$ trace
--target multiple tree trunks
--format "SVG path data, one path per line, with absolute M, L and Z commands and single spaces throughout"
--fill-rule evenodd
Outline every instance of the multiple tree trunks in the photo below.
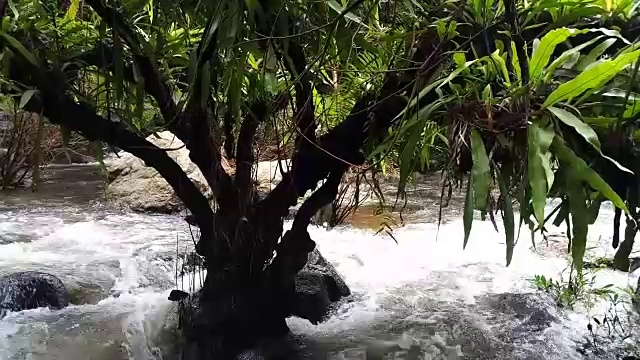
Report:
M 203 173 L 219 207 L 215 213 L 205 197 L 189 179 L 185 173 L 166 153 L 123 124 L 101 116 L 91 104 L 75 101 L 69 88 L 69 77 L 80 73 L 69 66 L 68 73 L 23 61 L 14 61 L 10 72 L 12 79 L 40 90 L 25 107 L 41 113 L 53 123 L 61 125 L 90 139 L 103 141 L 135 155 L 162 174 L 191 213 L 201 233 L 195 250 L 206 259 L 207 275 L 203 288 L 197 295 L 199 305 L 186 312 L 185 336 L 193 359 L 227 359 L 268 337 L 285 335 L 289 331 L 285 322 L 293 307 L 296 275 L 304 266 L 315 245 L 306 229 L 314 214 L 336 198 L 341 180 L 350 166 L 364 164 L 362 149 L 368 143 L 374 144 L 382 137 L 371 130 L 386 131 L 407 104 L 404 95 L 433 74 L 446 51 L 435 35 L 428 34 L 416 40 L 413 61 L 421 67 L 389 73 L 380 91 L 364 95 L 356 104 L 347 119 L 317 139 L 312 97 L 313 85 L 308 73 L 305 53 L 300 45 L 290 40 L 287 54 L 279 54 L 295 82 L 295 96 L 288 95 L 269 100 L 274 106 L 261 102 L 252 104 L 242 120 L 235 151 L 237 168 L 233 177 L 223 170 L 219 145 L 209 125 L 210 109 L 203 109 L 198 95 L 180 111 L 166 81 L 140 49 L 135 32 L 118 12 L 100 0 L 86 0 L 87 4 L 95 10 L 131 50 L 144 82 L 146 92 L 155 99 L 168 129 L 184 142 L 192 160 Z M 299 135 L 296 141 L 291 170 L 283 175 L 283 180 L 263 199 L 257 198 L 255 184 L 251 180 L 251 166 L 255 162 L 252 149 L 257 126 L 272 115 L 269 109 L 292 105 Z M 291 230 L 283 234 L 283 221 L 300 197 L 317 188 L 296 213 Z M 108 72 L 112 65 L 89 53 L 81 59 Z M 195 49 L 203 60 L 215 55 L 215 45 Z

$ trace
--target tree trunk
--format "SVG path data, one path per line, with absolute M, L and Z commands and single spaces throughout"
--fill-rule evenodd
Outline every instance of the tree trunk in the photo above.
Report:
M 635 237 L 638 231 L 638 228 L 635 223 L 631 218 L 628 218 L 626 223 L 625 234 L 624 239 L 615 253 L 614 258 L 613 265 L 615 269 L 622 271 L 628 272 L 630 267 L 630 256 L 634 245 Z

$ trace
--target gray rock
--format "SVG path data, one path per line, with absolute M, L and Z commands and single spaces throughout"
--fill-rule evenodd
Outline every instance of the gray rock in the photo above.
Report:
M 48 307 L 54 309 L 60 309 L 68 306 L 70 296 L 65 286 L 60 279 L 50 274 L 38 272 L 29 271 L 14 273 L 0 277 L 0 318 L 5 316 L 7 312 L 12 311 L 13 312 L 42 307 Z
M 106 198 L 113 203 L 140 212 L 174 213 L 183 209 L 183 205 L 170 186 L 155 169 L 146 166 L 143 161 L 126 152 L 121 152 L 117 155 L 108 155 L 104 161 L 108 176 L 109 182 L 105 190 Z M 207 197 L 211 197 L 211 192 L 204 177 L 198 167 L 191 162 L 188 151 L 182 142 L 169 131 L 165 131 L 147 137 L 148 141 L 163 149 L 169 149 L 167 153 L 185 172 L 192 181 Z M 281 179 L 280 170 L 277 161 L 258 163 L 255 169 L 257 178 L 258 192 L 263 193 L 270 191 Z M 235 171 L 234 167 L 223 158 L 223 169 L 232 175 Z M 281 161 L 283 169 L 287 171 L 286 161 Z
M 109 181 L 105 191 L 107 199 L 114 203 L 129 208 L 134 211 L 145 212 L 173 213 L 181 210 L 183 206 L 171 187 L 160 175 L 155 169 L 146 166 L 143 161 L 129 153 L 120 152 L 118 156 L 113 155 L 106 158 L 105 163 Z M 208 190 L 206 181 L 197 166 L 190 161 L 189 152 L 181 141 L 170 132 L 166 131 L 147 137 L 148 141 L 163 149 L 172 149 L 166 153 L 179 165 L 198 188 L 205 194 Z
M 295 294 L 294 309 L 291 310 L 292 315 L 306 319 L 315 324 L 325 320 L 331 310 L 332 304 L 351 294 L 350 290 L 333 265 L 324 258 L 317 249 L 309 254 L 309 259 L 306 265 L 297 275 L 295 279 Z

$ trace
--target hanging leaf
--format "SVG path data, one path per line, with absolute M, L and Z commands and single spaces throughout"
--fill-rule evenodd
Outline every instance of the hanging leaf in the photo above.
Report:
M 567 185 L 569 201 L 569 207 L 571 215 L 572 225 L 572 234 L 568 234 L 571 238 L 571 252 L 574 269 L 580 273 L 582 272 L 583 260 L 586 248 L 588 230 L 589 214 L 587 208 L 586 201 L 587 201 L 582 184 L 579 178 L 570 174 L 568 177 L 569 181 Z
M 547 174 L 550 170 L 549 159 L 546 154 L 554 136 L 553 130 L 549 128 L 543 128 L 534 120 L 528 129 L 528 175 L 531 192 L 531 197 L 533 204 L 534 214 L 539 226 L 544 225 L 544 212 L 548 191 L 551 186 L 548 182 L 548 178 Z
M 506 246 L 506 266 L 509 266 L 512 260 L 514 248 L 515 248 L 515 223 L 512 202 L 506 182 L 509 179 L 508 175 L 505 170 L 502 174 L 498 176 L 498 180 L 501 196 L 503 200 L 502 207 L 503 225 L 504 223 Z
M 473 176 L 473 172 L 471 172 L 468 179 L 467 186 L 464 208 L 463 218 L 464 236 L 463 245 L 463 249 L 466 248 L 469 238 L 471 231 L 473 219 L 474 209 L 474 194 L 473 185 L 474 181 Z
M 575 129 L 587 142 L 591 144 L 596 151 L 603 157 L 611 162 L 622 171 L 632 174 L 632 171 L 623 166 L 617 161 L 601 152 L 601 145 L 596 132 L 586 123 L 568 111 L 554 107 L 550 107 L 548 110 L 553 113 L 556 117 L 567 125 Z
M 37 92 L 39 90 L 31 89 L 26 91 L 22 94 L 21 99 L 19 104 L 19 108 L 22 110 Z
M 65 127 L 61 126 L 60 127 L 61 136 L 62 140 L 62 144 L 65 149 L 68 148 L 70 140 L 70 135 L 71 133 L 69 129 Z
M 12 36 L 8 34 L 3 32 L 4 33 L 0 33 L 0 36 L 9 46 L 11 48 L 17 52 L 26 60 L 34 66 L 39 66 L 39 62 L 37 58 L 34 54 L 30 52 L 16 39 Z
M 560 137 L 556 136 L 553 141 L 553 145 L 556 152 L 566 166 L 570 167 L 579 179 L 586 182 L 603 196 L 609 200 L 616 206 L 628 213 L 628 209 L 625 203 L 615 191 L 604 180 L 601 176 L 585 163 L 585 161 L 579 157 L 570 149 L 566 145 Z
M 580 119 L 570 112 L 560 108 L 554 107 L 549 107 L 548 110 L 554 114 L 557 118 L 567 125 L 575 129 L 578 134 L 580 135 L 596 149 L 600 149 L 601 145 L 597 135 L 595 131 L 588 125 Z
M 470 136 L 471 140 L 471 148 L 473 164 L 472 169 L 474 184 L 474 207 L 476 210 L 485 211 L 488 205 L 489 191 L 491 179 L 490 172 L 489 161 L 482 138 L 477 130 L 473 129 Z
M 638 59 L 640 55 L 640 50 L 625 53 L 613 59 L 606 60 L 582 72 L 573 79 L 561 85 L 549 95 L 543 105 L 543 109 L 552 106 L 561 101 L 574 98 L 586 91 L 603 85 L 612 79 L 618 73 L 631 63 Z
M 400 156 L 400 170 L 399 191 L 404 188 L 411 173 L 413 173 L 415 164 L 414 157 L 418 143 L 422 136 L 422 135 L 427 118 L 422 118 L 420 122 L 411 127 L 411 134 Z

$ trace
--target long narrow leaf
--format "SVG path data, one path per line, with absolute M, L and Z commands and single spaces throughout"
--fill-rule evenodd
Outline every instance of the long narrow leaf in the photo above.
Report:
M 614 59 L 606 60 L 597 65 L 582 72 L 573 79 L 561 85 L 549 95 L 543 105 L 543 109 L 552 106 L 559 102 L 576 97 L 586 91 L 604 84 L 609 81 L 618 73 L 631 63 L 638 59 L 640 55 L 640 49 L 620 55 Z

